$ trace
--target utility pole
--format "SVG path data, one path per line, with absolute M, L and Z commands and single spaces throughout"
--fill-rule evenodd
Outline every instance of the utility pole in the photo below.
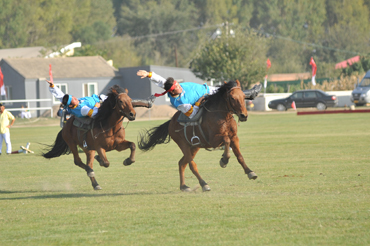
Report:
M 178 67 L 178 63 L 177 52 L 177 45 L 174 45 L 175 59 L 175 63 L 176 67 Z

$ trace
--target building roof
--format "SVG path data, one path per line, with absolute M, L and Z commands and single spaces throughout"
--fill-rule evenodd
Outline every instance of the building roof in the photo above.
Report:
M 76 57 L 54 58 L 44 59 L 46 58 L 11 58 L 3 59 L 3 62 L 7 63 L 16 71 L 25 78 L 49 78 L 49 63 L 52 67 L 53 78 L 81 78 L 104 77 L 114 77 L 119 76 L 116 69 L 110 65 L 100 56 L 87 56 L 85 57 Z
M 350 58 L 346 60 L 336 64 L 335 67 L 335 69 L 340 69 L 345 68 L 349 65 L 347 64 L 352 65 L 354 63 L 359 62 L 360 60 L 360 56 L 356 56 L 351 58 Z
M 38 47 L 32 47 L 16 48 L 4 49 L 0 49 L 0 61 L 1 59 L 12 58 L 26 58 L 39 57 L 43 57 L 43 54 L 42 56 L 41 51 L 45 49 L 45 48 L 41 46 L 36 46 Z
M 310 73 L 288 73 L 286 74 L 274 74 L 268 75 L 268 81 L 272 82 L 285 81 L 289 81 L 304 80 L 312 78 Z

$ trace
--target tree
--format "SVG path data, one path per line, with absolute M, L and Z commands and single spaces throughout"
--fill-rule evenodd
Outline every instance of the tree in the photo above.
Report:
M 196 56 L 192 61 L 190 65 L 190 68 L 197 77 L 210 81 L 213 80 L 220 82 L 238 79 L 244 88 L 248 88 L 250 84 L 262 80 L 265 74 L 266 64 L 266 48 L 267 50 L 265 39 L 258 35 L 254 32 L 246 30 L 236 29 L 235 36 L 232 36 L 224 34 L 221 37 L 211 41 L 201 48 Z
M 198 13 L 193 4 L 189 4 L 189 2 L 184 0 L 178 0 L 174 1 L 166 0 L 148 1 L 132 0 L 122 2 L 120 17 L 117 21 L 117 34 L 133 37 L 135 46 L 139 54 L 144 62 L 158 64 L 158 65 L 185 66 L 189 60 L 189 56 L 191 52 L 197 44 L 198 37 L 196 33 L 185 31 L 191 28 L 197 27 Z

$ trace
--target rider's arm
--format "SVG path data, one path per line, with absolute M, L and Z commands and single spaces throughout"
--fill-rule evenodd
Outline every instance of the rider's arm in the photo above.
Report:
M 61 103 L 62 101 L 62 100 L 65 94 L 56 86 L 52 83 L 50 83 L 49 90 L 55 98 L 60 100 Z
M 147 77 L 158 86 L 162 88 L 164 88 L 164 84 L 166 81 L 166 79 L 157 74 L 153 72 L 149 72 L 144 70 L 139 70 L 136 74 L 142 78 L 143 78 Z

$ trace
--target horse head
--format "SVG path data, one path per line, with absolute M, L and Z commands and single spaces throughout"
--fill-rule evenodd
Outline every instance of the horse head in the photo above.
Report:
M 126 89 L 125 88 L 124 92 L 119 93 L 115 90 L 112 90 L 112 93 L 116 95 L 116 104 L 115 109 L 123 116 L 129 119 L 130 121 L 135 120 L 136 114 L 131 102 L 132 100 L 128 95 L 128 90 Z
M 237 86 L 230 88 L 227 94 L 227 98 L 226 100 L 228 105 L 227 105 L 230 110 L 231 111 L 237 115 L 240 121 L 247 121 L 248 115 L 245 102 L 245 95 L 241 89 L 240 83 L 237 79 L 235 82 L 236 82 Z

